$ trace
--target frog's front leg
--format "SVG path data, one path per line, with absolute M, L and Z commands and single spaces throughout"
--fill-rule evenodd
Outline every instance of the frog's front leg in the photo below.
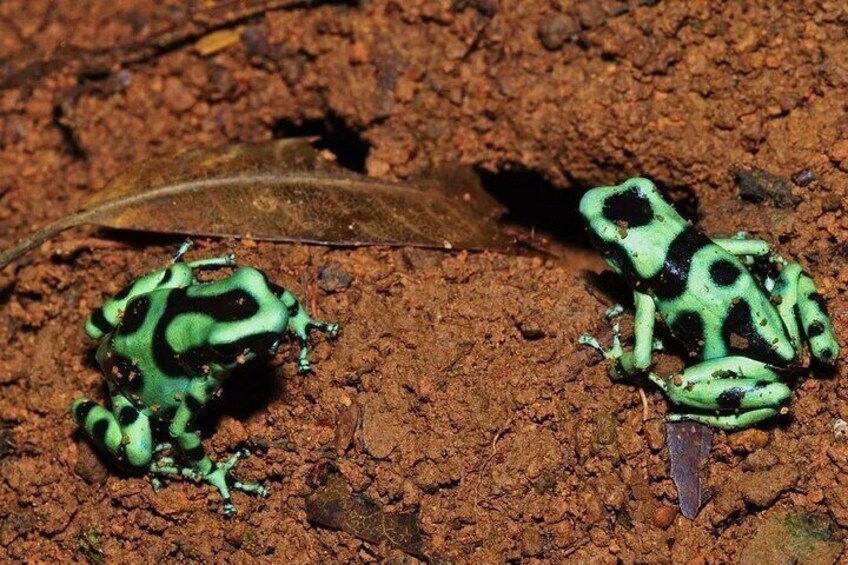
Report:
M 586 334 L 580 336 L 579 343 L 592 347 L 600 351 L 605 358 L 614 362 L 610 372 L 612 377 L 630 376 L 644 372 L 651 365 L 654 346 L 654 334 L 656 307 L 653 298 L 646 294 L 634 291 L 635 316 L 634 321 L 634 346 L 633 351 L 625 351 L 621 345 L 617 323 L 613 328 L 613 347 L 608 350 L 603 349 L 595 338 Z
M 667 394 L 671 402 L 685 410 L 693 411 L 668 415 L 668 421 L 692 420 L 724 429 L 734 429 L 743 428 L 784 413 L 792 394 L 787 385 L 779 381 L 780 375 L 776 369 L 762 362 L 740 356 L 732 356 L 703 362 L 686 369 L 683 373 L 663 379 L 651 372 L 648 377 Z
M 168 433 L 178 447 L 189 468 L 175 466 L 166 459 L 159 461 L 150 468 L 152 472 L 165 475 L 178 474 L 197 481 L 205 481 L 218 489 L 224 503 L 223 513 L 229 517 L 237 513 L 229 492 L 230 487 L 263 497 L 267 496 L 267 489 L 262 485 L 237 481 L 229 472 L 241 456 L 247 455 L 247 450 L 242 450 L 225 463 L 219 464 L 211 461 L 205 452 L 198 434 L 189 428 L 199 412 L 217 388 L 218 384 L 213 377 L 202 377 L 192 380 L 176 413 L 168 429 Z
M 713 240 L 731 254 L 739 256 L 756 257 L 768 257 L 769 261 L 781 270 L 776 280 L 767 279 L 764 283 L 765 288 L 772 292 L 777 305 L 777 309 L 795 347 L 800 352 L 802 334 L 806 337 L 813 357 L 825 363 L 832 363 L 838 358 L 839 347 L 834 328 L 825 304 L 811 277 L 805 273 L 799 264 L 785 259 L 777 253 L 772 251 L 766 241 L 746 238 L 741 233 L 739 237 Z
M 74 401 L 71 408 L 72 417 L 98 449 L 112 456 L 118 462 L 138 471 L 147 470 L 153 454 L 152 432 L 148 416 L 136 408 L 110 381 L 109 386 L 112 408 L 111 412 L 89 399 L 81 398 Z
M 288 310 L 288 331 L 294 335 L 300 347 L 299 354 L 299 372 L 306 373 L 311 372 L 311 365 L 308 352 L 308 335 L 310 328 L 325 332 L 329 338 L 335 338 L 339 332 L 339 325 L 324 322 L 312 318 L 294 294 L 285 289 L 279 297 Z

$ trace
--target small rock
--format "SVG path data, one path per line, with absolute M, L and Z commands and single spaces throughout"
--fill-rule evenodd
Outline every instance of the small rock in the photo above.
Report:
M 765 447 L 769 444 L 770 437 L 768 433 L 762 430 L 750 428 L 731 435 L 729 439 L 730 446 L 733 451 L 739 453 L 749 453 Z
M 739 186 L 740 196 L 744 199 L 754 202 L 761 202 L 767 199 L 771 200 L 775 205 L 782 208 L 795 207 L 800 203 L 801 199 L 792 193 L 792 184 L 782 177 L 760 169 L 750 169 L 738 168 L 735 172 L 736 181 Z
M 791 179 L 793 183 L 800 187 L 804 187 L 810 184 L 816 178 L 814 173 L 808 169 L 804 169 L 799 171 L 792 175 Z
M 543 338 L 546 334 L 540 326 L 534 322 L 519 322 L 518 328 L 522 336 L 523 337 L 528 340 L 535 340 Z
M 259 56 L 269 56 L 274 54 L 267 37 L 263 28 L 255 26 L 245 28 L 241 35 L 241 40 L 247 49 L 249 54 Z
M 822 210 L 825 212 L 835 212 L 841 210 L 843 207 L 843 200 L 841 196 L 837 194 L 826 194 L 822 199 Z
M 602 3 L 598 2 L 579 2 L 577 5 L 577 14 L 582 25 L 587 28 L 591 28 L 596 27 L 604 23 L 606 16 Z
M 13 452 L 13 446 L 12 433 L 8 428 L 4 427 L 5 425 L 1 419 L 0 421 L 0 460 L 2 460 Z
M 843 171 L 848 170 L 848 139 L 844 140 L 840 140 L 832 145 L 827 152 L 830 159 Z
M 576 19 L 571 16 L 563 14 L 558 14 L 551 17 L 545 18 L 540 21 L 537 28 L 537 35 L 543 46 L 550 51 L 557 51 L 572 37 L 576 35 L 580 30 L 580 26 Z
M 655 418 L 644 423 L 644 432 L 649 448 L 654 452 L 660 452 L 665 446 L 666 437 L 664 424 L 661 419 Z
M 744 460 L 741 465 L 741 469 L 745 471 L 752 471 L 757 472 L 769 469 L 779 464 L 780 462 L 777 456 L 770 450 L 760 449 L 749 454 Z
M 402 249 L 401 254 L 404 265 L 412 270 L 432 268 L 438 266 L 443 258 L 443 253 L 427 249 L 412 247 Z
M 523 531 L 521 541 L 521 551 L 523 556 L 528 557 L 538 556 L 544 551 L 544 539 L 536 527 L 528 527 Z
M 318 274 L 318 286 L 324 291 L 330 293 L 338 292 L 346 289 L 350 287 L 352 279 L 338 262 L 332 262 L 320 267 Z
M 678 509 L 676 506 L 660 505 L 654 512 L 652 518 L 652 524 L 656 527 L 664 530 L 672 525 L 678 513 Z
M 192 108 L 195 103 L 195 98 L 182 81 L 175 77 L 168 77 L 165 82 L 163 90 L 163 98 L 165 106 L 172 111 L 176 113 L 182 113 Z
M 833 422 L 832 426 L 832 430 L 834 439 L 840 442 L 844 442 L 848 441 L 848 422 L 840 418 Z
M 793 488 L 800 478 L 799 471 L 792 465 L 779 465 L 767 470 L 745 474 L 741 483 L 741 493 L 745 502 L 759 508 L 766 508 L 776 501 L 781 494 Z

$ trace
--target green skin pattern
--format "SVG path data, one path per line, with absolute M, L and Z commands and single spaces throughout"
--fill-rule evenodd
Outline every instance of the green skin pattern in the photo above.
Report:
M 131 471 L 147 473 L 157 489 L 160 477 L 183 477 L 212 484 L 220 492 L 226 516 L 235 514 L 230 488 L 266 497 L 267 489 L 262 485 L 237 481 L 229 471 L 248 451 L 242 450 L 223 463 L 211 462 L 191 424 L 235 368 L 258 357 L 274 355 L 282 338 L 291 334 L 300 344 L 299 371 L 310 371 L 307 346 L 309 329 L 318 329 L 335 338 L 339 327 L 312 319 L 292 293 L 271 283 L 261 270 L 236 266 L 232 255 L 185 263 L 180 258 L 188 246 L 184 246 L 171 265 L 139 278 L 97 309 L 86 322 L 86 333 L 99 343 L 95 356 L 106 377 L 111 398 L 111 411 L 83 397 L 72 402 L 71 415 L 88 438 L 103 452 Z M 201 282 L 194 275 L 200 270 L 234 266 L 231 276 L 212 282 Z M 180 457 L 154 456 L 175 446 Z
M 590 236 L 612 270 L 624 277 L 634 294 L 635 314 L 633 351 L 626 351 L 621 347 L 616 324 L 612 349 L 604 350 L 593 336 L 582 335 L 579 342 L 599 349 L 612 364 L 611 374 L 614 378 L 644 374 L 663 391 L 680 411 L 667 417 L 671 421 L 691 420 L 728 430 L 748 427 L 784 412 L 792 394 L 782 379 L 800 364 L 805 341 L 813 357 L 822 362 L 834 363 L 840 352 L 830 317 L 811 277 L 796 262 L 789 262 L 770 250 L 765 241 L 737 238 L 712 240 L 690 225 L 666 202 L 650 180 L 635 177 L 618 186 L 599 187 L 586 192 L 578 209 L 588 225 Z M 680 340 L 696 364 L 669 378 L 662 378 L 649 371 L 655 346 L 653 335 L 656 320 L 663 321 L 674 338 Z M 759 262 L 778 273 L 774 279 L 752 273 L 747 266 Z

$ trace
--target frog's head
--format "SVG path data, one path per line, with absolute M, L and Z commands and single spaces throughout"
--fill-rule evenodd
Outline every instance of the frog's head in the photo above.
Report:
M 617 272 L 627 275 L 628 263 L 640 256 L 640 264 L 647 264 L 650 256 L 656 254 L 656 261 L 661 259 L 673 235 L 683 229 L 685 222 L 663 198 L 660 192 L 650 180 L 643 178 L 632 178 L 617 186 L 598 187 L 588 191 L 580 201 L 579 211 L 587 223 L 592 244 L 601 251 L 610 267 Z

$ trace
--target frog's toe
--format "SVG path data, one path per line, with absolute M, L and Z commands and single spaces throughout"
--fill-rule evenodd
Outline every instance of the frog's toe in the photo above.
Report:
M 222 511 L 223 515 L 227 518 L 232 518 L 238 513 L 236 508 L 230 499 L 225 499 Z
M 336 323 L 326 324 L 326 334 L 329 338 L 333 339 L 339 336 L 340 330 L 340 325 Z
M 231 488 L 263 498 L 267 498 L 269 494 L 269 489 L 260 483 L 248 483 L 235 480 L 231 483 Z

